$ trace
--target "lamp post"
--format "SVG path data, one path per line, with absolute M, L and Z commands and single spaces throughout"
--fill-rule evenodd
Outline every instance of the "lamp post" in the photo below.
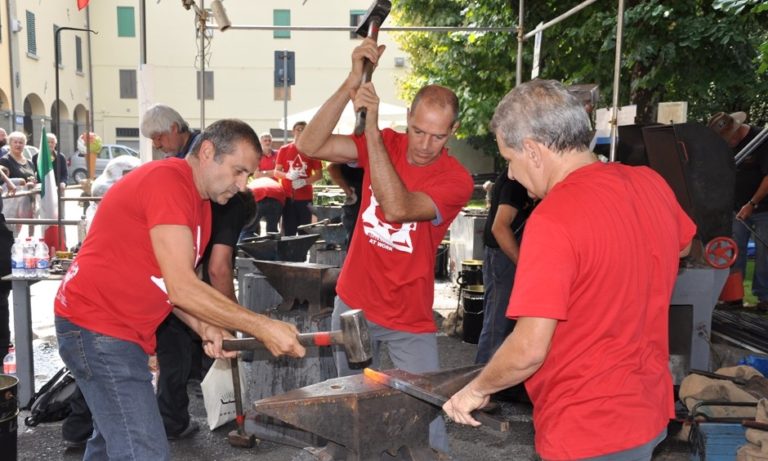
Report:
M 60 55 L 60 33 L 65 30 L 83 31 L 97 34 L 99 33 L 91 29 L 84 28 L 64 27 L 56 28 L 54 39 L 55 59 L 55 75 L 56 119 L 56 134 L 61 138 L 60 117 L 60 97 L 59 74 L 59 67 L 61 58 Z
M 99 33 L 91 29 L 83 28 L 65 27 L 61 27 L 56 29 L 54 36 L 55 64 L 55 80 L 56 114 L 56 133 L 61 139 L 60 112 L 60 96 L 59 73 L 59 67 L 61 59 L 60 54 L 60 33 L 65 30 L 82 31 L 97 34 Z M 63 238 L 63 229 L 61 224 L 63 211 L 63 203 L 61 199 L 61 188 L 59 184 L 56 185 L 58 204 L 58 231 L 57 244 L 61 245 Z M 42 140 L 42 142 L 47 142 L 47 140 Z

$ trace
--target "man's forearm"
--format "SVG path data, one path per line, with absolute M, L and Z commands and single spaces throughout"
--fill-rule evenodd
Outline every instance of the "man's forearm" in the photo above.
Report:
M 430 196 L 423 192 L 410 192 L 395 169 L 383 143 L 380 132 L 376 129 L 366 128 L 366 134 L 372 190 L 385 216 L 388 221 L 400 223 L 418 221 L 430 221 L 437 216 L 435 206 Z
M 169 299 L 174 306 L 202 322 L 225 329 L 240 331 L 258 338 L 262 336 L 265 325 L 269 323 L 269 318 L 246 309 L 212 287 L 195 277 L 183 283 L 178 289 L 168 286 Z
M 311 157 L 324 158 L 317 155 L 322 146 L 326 144 L 338 122 L 345 107 L 350 100 L 350 83 L 348 78 L 320 108 L 306 127 L 296 145 L 297 149 L 301 152 Z

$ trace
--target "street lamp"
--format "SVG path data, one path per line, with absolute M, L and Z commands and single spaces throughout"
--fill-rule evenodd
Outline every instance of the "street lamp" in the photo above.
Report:
M 89 32 L 95 34 L 99 33 L 91 29 L 84 28 L 62 27 L 56 29 L 54 36 L 55 62 L 55 78 L 56 128 L 57 134 L 61 139 L 60 112 L 60 96 L 59 73 L 59 67 L 61 59 L 60 54 L 60 31 L 69 30 Z M 58 183 L 56 185 L 58 204 L 58 239 L 57 244 L 60 245 L 63 240 L 63 229 L 61 223 L 63 211 L 63 203 L 61 199 L 61 189 Z M 42 140 L 42 142 L 47 142 L 47 140 Z
M 61 58 L 60 55 L 60 32 L 66 30 L 83 31 L 97 34 L 99 33 L 91 29 L 84 28 L 64 27 L 56 28 L 54 39 L 55 57 L 55 87 L 56 95 L 55 93 L 56 101 L 56 134 L 61 138 L 60 115 L 60 97 L 59 90 L 60 92 L 59 79 L 59 67 Z

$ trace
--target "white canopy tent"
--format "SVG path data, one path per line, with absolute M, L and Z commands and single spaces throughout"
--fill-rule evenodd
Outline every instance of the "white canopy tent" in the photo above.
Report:
M 402 131 L 406 128 L 407 122 L 407 115 L 408 109 L 405 107 L 381 102 L 379 106 L 379 129 L 390 128 Z M 334 133 L 341 134 L 351 134 L 354 130 L 356 115 L 351 102 L 349 102 L 342 113 L 338 123 L 334 129 Z M 309 122 L 321 107 L 317 106 L 300 112 L 288 115 L 287 120 L 287 125 L 289 131 L 295 123 L 301 121 Z M 284 126 L 284 117 L 279 120 L 280 126 Z

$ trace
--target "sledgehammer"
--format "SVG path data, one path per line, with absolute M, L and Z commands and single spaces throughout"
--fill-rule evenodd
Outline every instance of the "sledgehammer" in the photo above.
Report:
M 311 333 L 302 333 L 296 336 L 298 340 L 304 347 L 317 346 L 327 346 L 336 345 L 343 346 L 348 361 L 351 368 L 364 368 L 372 361 L 372 352 L 368 326 L 362 311 L 357 309 L 346 312 L 340 315 L 341 330 Z M 223 349 L 230 351 L 251 350 L 264 348 L 263 344 L 254 338 L 243 338 L 223 340 Z
M 364 38 L 369 37 L 377 41 L 379 28 L 389 14 L 391 9 L 391 2 L 388 0 L 375 0 L 367 12 L 363 20 L 356 30 L 356 34 Z M 364 133 L 367 109 L 361 108 L 357 113 L 356 125 L 354 133 L 358 136 Z M 363 73 L 361 84 L 369 82 L 372 76 L 374 65 L 370 60 L 365 59 Z

